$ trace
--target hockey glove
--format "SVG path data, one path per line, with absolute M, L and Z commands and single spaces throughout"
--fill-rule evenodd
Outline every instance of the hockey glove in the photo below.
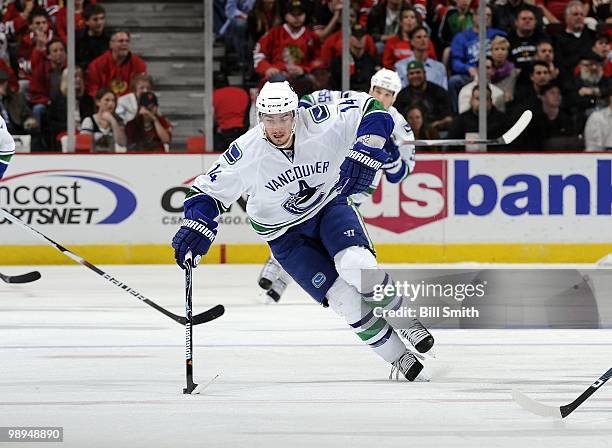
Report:
M 184 269 L 185 256 L 188 251 L 192 251 L 193 261 L 193 266 L 196 267 L 202 256 L 207 253 L 216 236 L 218 223 L 208 218 L 200 211 L 195 208 L 186 209 L 182 225 L 172 240 L 176 262 L 181 269 Z
M 389 141 L 385 146 L 385 148 L 389 154 L 389 158 L 387 162 L 381 166 L 384 171 L 387 181 L 391 183 L 399 183 L 408 175 L 408 167 L 405 161 L 401 157 L 399 149 L 393 142 Z
M 361 142 L 357 142 L 349 152 L 342 164 L 340 168 L 340 178 L 336 186 L 340 195 L 348 196 L 368 190 L 374 179 L 376 173 L 389 158 L 389 154 L 383 148 L 378 148 L 370 147 Z

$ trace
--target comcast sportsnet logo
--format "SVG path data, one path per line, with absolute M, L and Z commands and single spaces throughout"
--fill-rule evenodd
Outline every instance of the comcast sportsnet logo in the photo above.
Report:
M 400 234 L 424 225 L 446 218 L 448 197 L 447 184 L 447 160 L 424 160 L 417 163 L 414 172 L 409 175 L 407 179 L 398 184 L 391 184 L 383 181 L 372 197 L 372 202 L 365 205 L 362 209 L 365 221 L 370 225 L 382 228 L 395 233 Z
M 28 224 L 78 224 L 118 224 L 128 219 L 136 209 L 137 199 L 124 180 L 102 172 L 87 170 L 51 169 L 21 173 L 4 178 L 0 184 L 0 206 L 4 208 Z M 5 224 L 9 221 L 0 221 L 0 224 Z

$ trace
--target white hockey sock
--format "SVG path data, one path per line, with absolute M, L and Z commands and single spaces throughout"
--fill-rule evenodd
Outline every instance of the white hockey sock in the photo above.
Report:
M 406 348 L 392 327 L 381 317 L 376 317 L 371 307 L 365 304 L 360 293 L 341 278 L 338 278 L 327 293 L 327 297 L 331 308 L 339 315 L 343 317 L 361 340 L 373 349 L 375 353 L 388 362 L 392 362 L 398 359 L 404 352 Z

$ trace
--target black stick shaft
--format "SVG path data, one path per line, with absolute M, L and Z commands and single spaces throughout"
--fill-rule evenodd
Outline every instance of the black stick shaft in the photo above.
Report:
M 177 315 L 162 307 L 145 296 L 113 276 L 103 271 L 99 268 L 81 257 L 72 252 L 53 240 L 22 221 L 5 210 L 0 207 L 0 215 L 4 217 L 13 223 L 22 227 L 29 232 L 46 243 L 54 247 L 66 256 L 99 275 L 106 280 L 126 292 L 179 323 L 185 325 L 186 321 L 185 317 Z M 195 325 L 212 320 L 222 315 L 224 311 L 223 306 L 218 305 L 194 317 Z
M 609 379 L 612 377 L 612 368 L 611 368 L 599 378 L 586 390 L 577 398 L 571 403 L 560 407 L 561 414 L 563 418 L 570 414 L 572 412 L 585 401 L 602 385 Z
M 184 394 L 190 394 L 197 386 L 193 380 L 193 337 L 192 294 L 192 290 L 193 270 L 191 253 L 189 252 L 186 257 L 185 262 L 185 314 L 186 322 L 185 326 L 186 348 L 186 388 L 182 389 Z

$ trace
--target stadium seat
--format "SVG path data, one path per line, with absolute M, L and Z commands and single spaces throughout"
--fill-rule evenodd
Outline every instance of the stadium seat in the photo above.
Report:
M 191 136 L 187 138 L 187 153 L 203 153 L 205 150 L 205 138 L 202 134 L 197 136 Z

